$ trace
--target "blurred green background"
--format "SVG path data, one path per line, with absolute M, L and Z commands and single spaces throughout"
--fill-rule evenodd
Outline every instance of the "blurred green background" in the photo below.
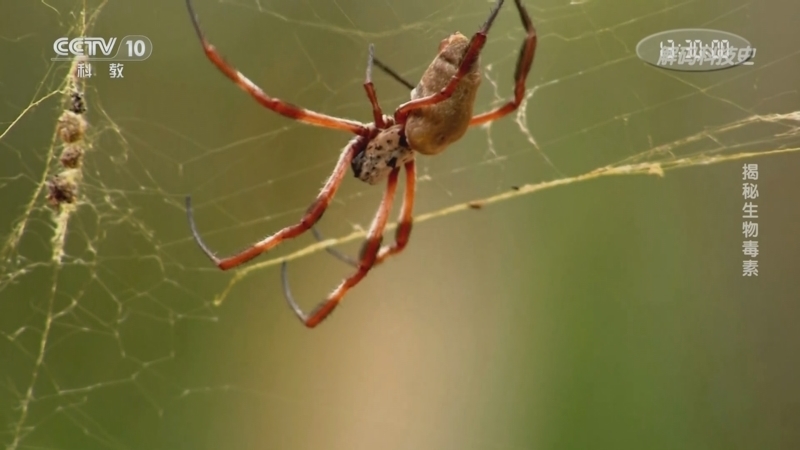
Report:
M 344 133 L 296 124 L 261 108 L 215 70 L 203 56 L 182 1 L 110 1 L 102 7 L 90 35 L 107 37 L 137 34 L 149 36 L 155 47 L 148 61 L 125 63 L 124 79 L 108 79 L 107 63 L 97 63 L 86 93 L 90 128 L 80 207 L 70 222 L 64 263 L 51 262 L 52 216 L 36 189 L 55 166 L 45 159 L 63 97 L 54 94 L 67 74 L 69 63 L 51 63 L 52 42 L 98 10 L 98 2 L 2 2 L 0 16 L 0 235 L 3 239 L 0 286 L 0 441 L 6 448 L 111 449 L 800 449 L 800 365 L 798 355 L 798 198 L 800 159 L 794 153 L 708 165 L 707 158 L 798 147 L 798 4 L 790 1 L 526 2 L 540 35 L 523 114 L 471 131 L 443 155 L 419 160 L 418 214 L 508 191 L 511 186 L 549 181 L 624 162 L 696 161 L 696 166 L 656 176 L 611 177 L 559 187 L 418 224 L 405 253 L 370 273 L 329 320 L 311 332 L 300 325 L 282 300 L 277 266 L 260 271 L 236 285 L 220 308 L 211 303 L 234 275 L 215 270 L 191 241 L 182 206 L 184 194 L 194 195 L 198 227 L 212 248 L 227 255 L 297 219 L 319 189 L 349 137 Z M 322 112 L 366 121 L 371 113 L 362 86 L 368 43 L 375 43 L 378 56 L 414 82 L 427 67 L 441 39 L 455 30 L 470 34 L 484 21 L 491 4 L 481 0 L 316 0 L 196 1 L 196 8 L 210 41 L 235 65 L 270 94 Z M 657 69 L 635 58 L 636 43 L 654 32 L 687 27 L 715 28 L 742 35 L 758 49 L 753 66 L 707 73 L 683 73 Z M 481 59 L 486 78 L 475 109 L 485 111 L 511 94 L 514 63 L 523 33 L 511 1 L 500 14 Z M 319 229 L 332 238 L 368 225 L 382 192 L 348 177 Z M 742 278 L 741 173 L 744 162 L 759 164 L 760 269 L 758 278 Z M 294 293 L 307 309 L 329 292 L 349 268 L 322 252 L 290 263 Z M 375 74 L 376 89 L 386 112 L 408 98 L 408 90 L 379 72 Z M 308 235 L 278 248 L 271 256 L 284 255 L 314 242 Z M 11 240 L 13 227 L 27 217 L 19 242 Z M 358 243 L 341 247 L 355 254 Z

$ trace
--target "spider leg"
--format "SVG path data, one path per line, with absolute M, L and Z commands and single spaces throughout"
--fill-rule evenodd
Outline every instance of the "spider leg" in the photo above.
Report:
M 341 301 L 347 292 L 361 281 L 375 264 L 381 245 L 383 230 L 385 229 L 396 189 L 399 168 L 393 170 L 389 175 L 385 192 L 367 236 L 367 240 L 362 251 L 356 271 L 342 281 L 332 293 L 309 313 L 304 313 L 294 299 L 289 289 L 287 267 L 285 261 L 282 266 L 282 277 L 285 297 L 289 305 L 303 324 L 309 328 L 314 328 L 330 314 Z
M 372 70 L 374 59 L 374 45 L 370 43 L 369 47 L 368 58 L 365 81 L 363 85 L 371 104 L 373 112 L 373 119 L 375 124 L 378 129 L 382 129 L 386 127 L 381 108 L 378 101 L 377 96 L 372 80 Z
M 367 142 L 366 138 L 357 136 L 343 149 L 334 169 L 319 194 L 298 223 L 284 228 L 272 235 L 254 244 L 240 253 L 224 258 L 218 258 L 202 240 L 197 230 L 193 215 L 190 196 L 186 197 L 187 218 L 195 241 L 208 258 L 223 271 L 240 265 L 254 258 L 278 245 L 284 240 L 293 238 L 303 233 L 313 226 L 322 216 L 336 192 L 348 169 L 355 154 L 362 150 Z
M 273 97 L 268 96 L 264 91 L 235 68 L 225 61 L 223 57 L 212 44 L 207 41 L 202 30 L 196 13 L 190 0 L 185 1 L 194 27 L 207 58 L 226 76 L 263 106 L 286 117 L 308 124 L 329 128 L 347 131 L 360 135 L 366 135 L 368 131 L 364 124 L 359 122 L 327 115 L 308 110 Z
M 414 90 L 415 85 L 405 79 L 399 74 L 377 58 L 374 58 L 374 64 L 380 69 L 395 80 L 402 84 L 410 90 Z
M 415 195 L 415 184 L 416 180 L 415 171 L 415 163 L 413 160 L 405 164 L 406 174 L 406 183 L 404 197 L 399 219 L 394 243 L 390 246 L 385 246 L 381 248 L 376 258 L 375 265 L 381 264 L 386 259 L 390 256 L 400 253 L 406 246 L 410 236 L 413 220 L 413 206 Z M 325 248 L 326 252 L 343 262 L 353 267 L 359 266 L 357 260 L 330 246 Z M 325 239 L 316 227 L 312 227 L 311 231 L 317 241 L 321 242 Z M 285 284 L 284 291 L 286 292 L 288 288 Z
M 474 116 L 470 122 L 470 126 L 481 124 L 498 119 L 516 110 L 522 102 L 525 92 L 525 83 L 533 62 L 535 52 L 537 43 L 537 33 L 527 12 L 520 0 L 515 0 L 524 28 L 526 29 L 527 35 L 521 47 L 514 75 L 515 83 L 514 98 L 502 106 L 490 111 Z
M 413 110 L 433 105 L 446 100 L 452 96 L 462 78 L 467 74 L 478 59 L 480 53 L 486 41 L 488 32 L 502 5 L 505 0 L 498 0 L 492 9 L 489 17 L 482 27 L 472 37 L 462 59 L 457 72 L 451 78 L 447 85 L 437 93 L 409 101 L 399 106 L 395 111 L 394 116 L 397 123 L 405 123 L 409 113 Z M 519 6 L 519 0 L 517 2 Z
M 381 264 L 387 257 L 400 253 L 406 246 L 410 237 L 413 221 L 413 209 L 415 197 L 416 174 L 415 161 L 411 160 L 405 164 L 406 180 L 404 196 L 402 204 L 397 228 L 395 234 L 395 242 L 390 246 L 381 248 L 376 258 L 376 264 Z
M 336 249 L 331 246 L 329 246 L 324 249 L 331 255 L 354 268 L 358 266 L 358 261 L 346 254 Z M 311 230 L 311 231 L 315 239 L 319 242 L 325 241 L 325 239 L 316 227 L 315 225 Z M 284 292 L 289 288 L 284 285 Z M 288 281 L 285 278 L 284 281 Z M 284 265 L 286 264 L 284 261 Z

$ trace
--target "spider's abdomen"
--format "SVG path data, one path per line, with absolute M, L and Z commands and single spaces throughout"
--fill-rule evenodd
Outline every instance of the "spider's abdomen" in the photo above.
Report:
M 406 137 L 411 148 L 423 154 L 432 155 L 440 153 L 448 146 L 462 137 L 466 131 L 472 116 L 475 97 L 481 81 L 480 65 L 477 60 L 469 71 L 461 80 L 450 98 L 435 105 L 415 110 L 410 113 L 406 125 Z M 469 44 L 469 39 L 460 33 L 455 33 L 442 41 L 439 53 L 423 74 L 419 84 L 411 93 L 411 99 L 422 98 L 436 93 L 443 89 L 457 72 L 463 56 Z
M 409 147 L 402 133 L 403 129 L 402 125 L 394 125 L 380 131 L 374 138 L 369 141 L 365 149 L 353 157 L 351 164 L 352 170 L 357 178 L 372 185 L 376 184 L 386 178 L 392 170 L 401 166 L 413 158 L 413 152 Z

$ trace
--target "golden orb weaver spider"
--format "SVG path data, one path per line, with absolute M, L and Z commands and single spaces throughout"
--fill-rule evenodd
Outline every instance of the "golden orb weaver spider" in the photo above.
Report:
M 516 110 L 522 102 L 525 92 L 525 83 L 533 61 L 537 42 L 536 30 L 521 0 L 514 1 L 527 34 L 519 53 L 514 77 L 515 83 L 513 99 L 493 110 L 473 116 L 473 106 L 481 78 L 479 56 L 486 41 L 488 32 L 505 0 L 497 0 L 484 24 L 470 39 L 457 32 L 440 41 L 438 53 L 411 92 L 411 99 L 398 107 L 391 116 L 383 114 L 371 78 L 373 63 L 406 85 L 410 85 L 381 63 L 374 61 L 374 47 L 370 44 L 364 88 L 372 108 L 373 122 L 365 123 L 311 111 L 270 96 L 226 61 L 213 45 L 206 40 L 190 0 L 185 0 L 191 20 L 206 56 L 222 73 L 263 106 L 279 114 L 302 123 L 351 132 L 355 135 L 343 149 L 331 174 L 317 197 L 297 223 L 286 227 L 230 257 L 219 258 L 202 241 L 193 218 L 190 195 L 186 197 L 186 211 L 192 234 L 199 247 L 219 269 L 227 270 L 243 264 L 275 247 L 285 240 L 294 238 L 313 228 L 331 201 L 350 166 L 357 178 L 372 185 L 386 180 L 386 188 L 369 230 L 358 261 L 351 260 L 357 270 L 342 281 L 332 293 L 308 314 L 304 313 L 290 293 L 286 279 L 286 264 L 282 267 L 285 296 L 291 308 L 305 326 L 312 328 L 328 317 L 349 290 L 360 282 L 374 266 L 401 252 L 407 246 L 412 226 L 412 215 L 415 192 L 415 152 L 427 155 L 440 153 L 463 136 L 469 127 L 498 119 Z M 405 169 L 405 190 L 394 244 L 382 246 L 383 233 L 394 198 L 401 168 Z M 351 261 L 336 252 L 331 252 L 346 261 Z

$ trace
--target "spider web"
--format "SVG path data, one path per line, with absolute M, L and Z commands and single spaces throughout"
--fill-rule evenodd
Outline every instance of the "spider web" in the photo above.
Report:
M 539 45 L 524 103 L 515 115 L 471 131 L 442 156 L 421 159 L 414 235 L 408 252 L 368 276 L 333 320 L 311 333 L 299 326 L 281 301 L 277 265 L 288 260 L 297 297 L 316 300 L 346 272 L 339 262 L 321 255 L 327 244 L 355 253 L 382 192 L 348 178 L 319 227 L 330 240 L 299 239 L 233 273 L 217 273 L 197 250 L 184 219 L 183 195 L 193 193 L 199 230 L 213 248 L 227 254 L 298 218 L 318 189 L 348 138 L 337 132 L 296 124 L 261 109 L 218 74 L 203 57 L 180 2 L 33 2 L 2 6 L 0 90 L 0 194 L 3 206 L 0 230 L 0 435 L 6 448 L 543 448 L 553 442 L 540 423 L 526 435 L 523 408 L 501 389 L 515 349 L 484 335 L 479 348 L 506 347 L 501 354 L 475 350 L 483 315 L 457 314 L 463 324 L 451 332 L 441 331 L 457 302 L 476 308 L 487 278 L 503 283 L 507 261 L 499 257 L 475 258 L 462 242 L 485 241 L 481 254 L 499 243 L 484 236 L 512 230 L 494 222 L 548 220 L 518 213 L 541 194 L 602 185 L 601 178 L 632 176 L 621 185 L 642 190 L 642 179 L 668 181 L 678 169 L 693 168 L 688 183 L 738 178 L 742 162 L 758 162 L 775 177 L 790 175 L 800 144 L 797 40 L 773 33 L 775 29 L 794 30 L 788 3 L 772 9 L 761 3 L 669 0 L 660 2 L 547 1 L 525 2 L 539 31 Z M 379 57 L 413 83 L 427 66 L 440 39 L 452 31 L 471 32 L 484 20 L 490 4 L 482 1 L 197 1 L 196 8 L 209 38 L 231 62 L 272 95 L 332 115 L 367 121 L 370 111 L 361 87 L 368 43 L 375 43 Z M 652 68 L 636 58 L 635 45 L 643 36 L 688 25 L 730 31 L 749 39 L 758 50 L 754 65 L 710 73 L 680 73 Z M 75 78 L 75 63 L 51 63 L 52 41 L 61 36 L 120 36 L 146 34 L 156 46 L 149 61 L 126 64 L 124 80 L 109 80 L 104 67 L 84 84 Z M 57 124 L 75 87 L 83 92 L 88 106 L 84 164 L 77 179 L 78 202 L 55 211 L 45 201 L 49 181 L 62 170 Z M 501 11 L 482 56 L 485 79 L 475 108 L 482 112 L 511 96 L 513 71 L 523 32 L 511 2 Z M 376 71 L 377 94 L 386 112 L 409 97 L 405 88 Z M 504 312 L 492 320 L 505 324 L 515 305 L 494 305 Z M 783 199 L 796 201 L 797 183 L 785 183 Z M 515 246 L 540 246 L 516 229 Z M 430 369 L 440 382 L 420 385 Z M 502 298 L 529 298 L 511 288 Z M 448 249 L 457 247 L 461 259 L 446 259 Z M 443 282 L 425 280 L 431 266 Z M 419 378 L 403 370 L 426 367 Z M 729 201 L 739 201 L 737 188 L 732 188 Z

